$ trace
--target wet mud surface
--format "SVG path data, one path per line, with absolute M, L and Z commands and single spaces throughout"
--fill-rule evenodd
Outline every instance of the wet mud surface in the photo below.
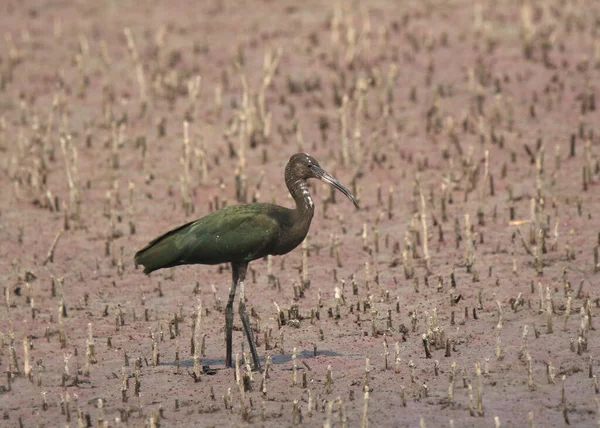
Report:
M 597 426 L 598 325 L 600 218 L 600 122 L 596 104 L 600 74 L 600 5 L 593 1 L 485 2 L 456 1 L 335 3 L 278 1 L 151 1 L 5 1 L 0 7 L 0 176 L 0 279 L 2 283 L 0 412 L 3 426 L 109 425 L 155 426 L 366 426 L 484 426 Z M 133 265 L 133 254 L 155 236 L 222 206 L 255 200 L 293 207 L 282 177 L 288 157 L 300 151 L 309 153 L 360 198 L 361 210 L 321 182 L 310 183 L 316 209 L 306 246 L 281 257 L 251 262 L 245 291 L 262 363 L 271 360 L 268 377 L 247 371 L 242 352 L 248 350 L 236 309 L 233 353 L 239 355 L 241 386 L 225 366 L 224 309 L 231 281 L 230 266 L 185 266 L 145 275 Z M 204 341 L 201 378 L 194 378 L 193 329 L 199 301 L 203 308 L 197 337 Z M 187 119 L 189 144 L 183 143 Z

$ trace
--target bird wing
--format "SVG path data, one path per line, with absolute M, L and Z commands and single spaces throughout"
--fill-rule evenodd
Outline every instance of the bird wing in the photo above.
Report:
M 231 262 L 251 261 L 266 256 L 279 239 L 280 227 L 277 219 L 264 210 L 254 209 L 250 205 L 230 207 L 207 216 L 191 224 L 183 231 L 178 247 L 186 249 L 181 252 L 183 259 L 179 261 L 183 264 L 193 263 L 212 264 Z

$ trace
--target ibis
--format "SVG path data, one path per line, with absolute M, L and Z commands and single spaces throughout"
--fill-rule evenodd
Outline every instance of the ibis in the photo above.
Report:
M 143 266 L 145 275 L 160 269 L 183 265 L 196 264 L 213 265 L 225 263 L 231 263 L 233 280 L 228 299 L 225 316 L 226 348 L 226 367 L 232 367 L 232 340 L 235 296 L 238 285 L 240 289 L 238 309 L 244 332 L 249 343 L 255 370 L 260 370 L 260 364 L 245 303 L 245 283 L 248 264 L 252 261 L 271 255 L 283 255 L 297 247 L 306 238 L 314 213 L 314 203 L 307 183 L 307 179 L 318 179 L 330 184 L 347 196 L 358 209 L 358 202 L 352 193 L 335 178 L 321 167 L 315 158 L 305 153 L 298 153 L 291 157 L 285 168 L 285 183 L 295 203 L 295 210 L 268 203 L 254 203 L 231 206 L 216 211 L 206 216 L 178 227 L 156 238 L 135 254 L 135 264 Z

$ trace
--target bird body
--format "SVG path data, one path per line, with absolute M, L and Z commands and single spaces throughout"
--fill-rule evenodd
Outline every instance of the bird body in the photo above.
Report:
M 135 264 L 144 266 L 144 273 L 149 274 L 155 270 L 188 264 L 201 264 L 212 265 L 231 262 L 233 281 L 226 309 L 226 367 L 232 367 L 233 305 L 237 286 L 240 285 L 239 312 L 252 355 L 255 368 L 260 369 L 260 364 L 245 306 L 245 280 L 248 263 L 268 255 L 281 255 L 290 252 L 304 240 L 308 232 L 314 213 L 314 204 L 308 188 L 307 179 L 314 178 L 324 181 L 332 185 L 353 201 L 354 205 L 358 208 L 358 203 L 355 198 L 338 180 L 322 169 L 314 158 L 304 153 L 298 153 L 291 157 L 285 169 L 285 179 L 286 185 L 296 205 L 295 210 L 268 203 L 259 203 L 231 206 L 214 212 L 200 219 L 180 226 L 156 238 L 135 254 Z
M 299 245 L 307 234 L 312 216 L 301 216 L 294 210 L 267 203 L 254 203 L 227 207 L 174 229 L 155 239 L 137 253 L 135 259 L 137 264 L 145 266 L 144 273 L 148 274 L 159 269 L 188 264 L 203 264 L 212 265 L 231 262 L 249 262 L 270 255 L 278 255 L 285 254 Z

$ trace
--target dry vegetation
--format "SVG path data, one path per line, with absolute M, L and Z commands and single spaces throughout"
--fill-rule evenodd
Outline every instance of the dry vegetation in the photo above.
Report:
M 255 424 L 263 426 L 593 426 L 598 422 L 600 346 L 596 339 L 600 278 L 600 121 L 596 103 L 600 73 L 600 4 L 594 0 L 420 1 L 325 2 L 259 1 L 6 1 L 0 4 L 0 202 L 0 277 L 4 288 L 0 320 L 0 362 L 5 374 L 0 390 L 2 426 L 225 426 Z M 318 209 L 307 241 L 292 254 L 252 263 L 247 297 L 264 373 L 251 372 L 238 317 L 234 334 L 235 370 L 224 369 L 223 313 L 231 276 L 228 266 L 181 267 L 145 277 L 131 262 L 134 252 L 160 232 L 230 204 L 265 200 L 290 206 L 282 170 L 291 153 L 310 152 L 360 198 L 360 212 L 321 183 L 311 183 Z

